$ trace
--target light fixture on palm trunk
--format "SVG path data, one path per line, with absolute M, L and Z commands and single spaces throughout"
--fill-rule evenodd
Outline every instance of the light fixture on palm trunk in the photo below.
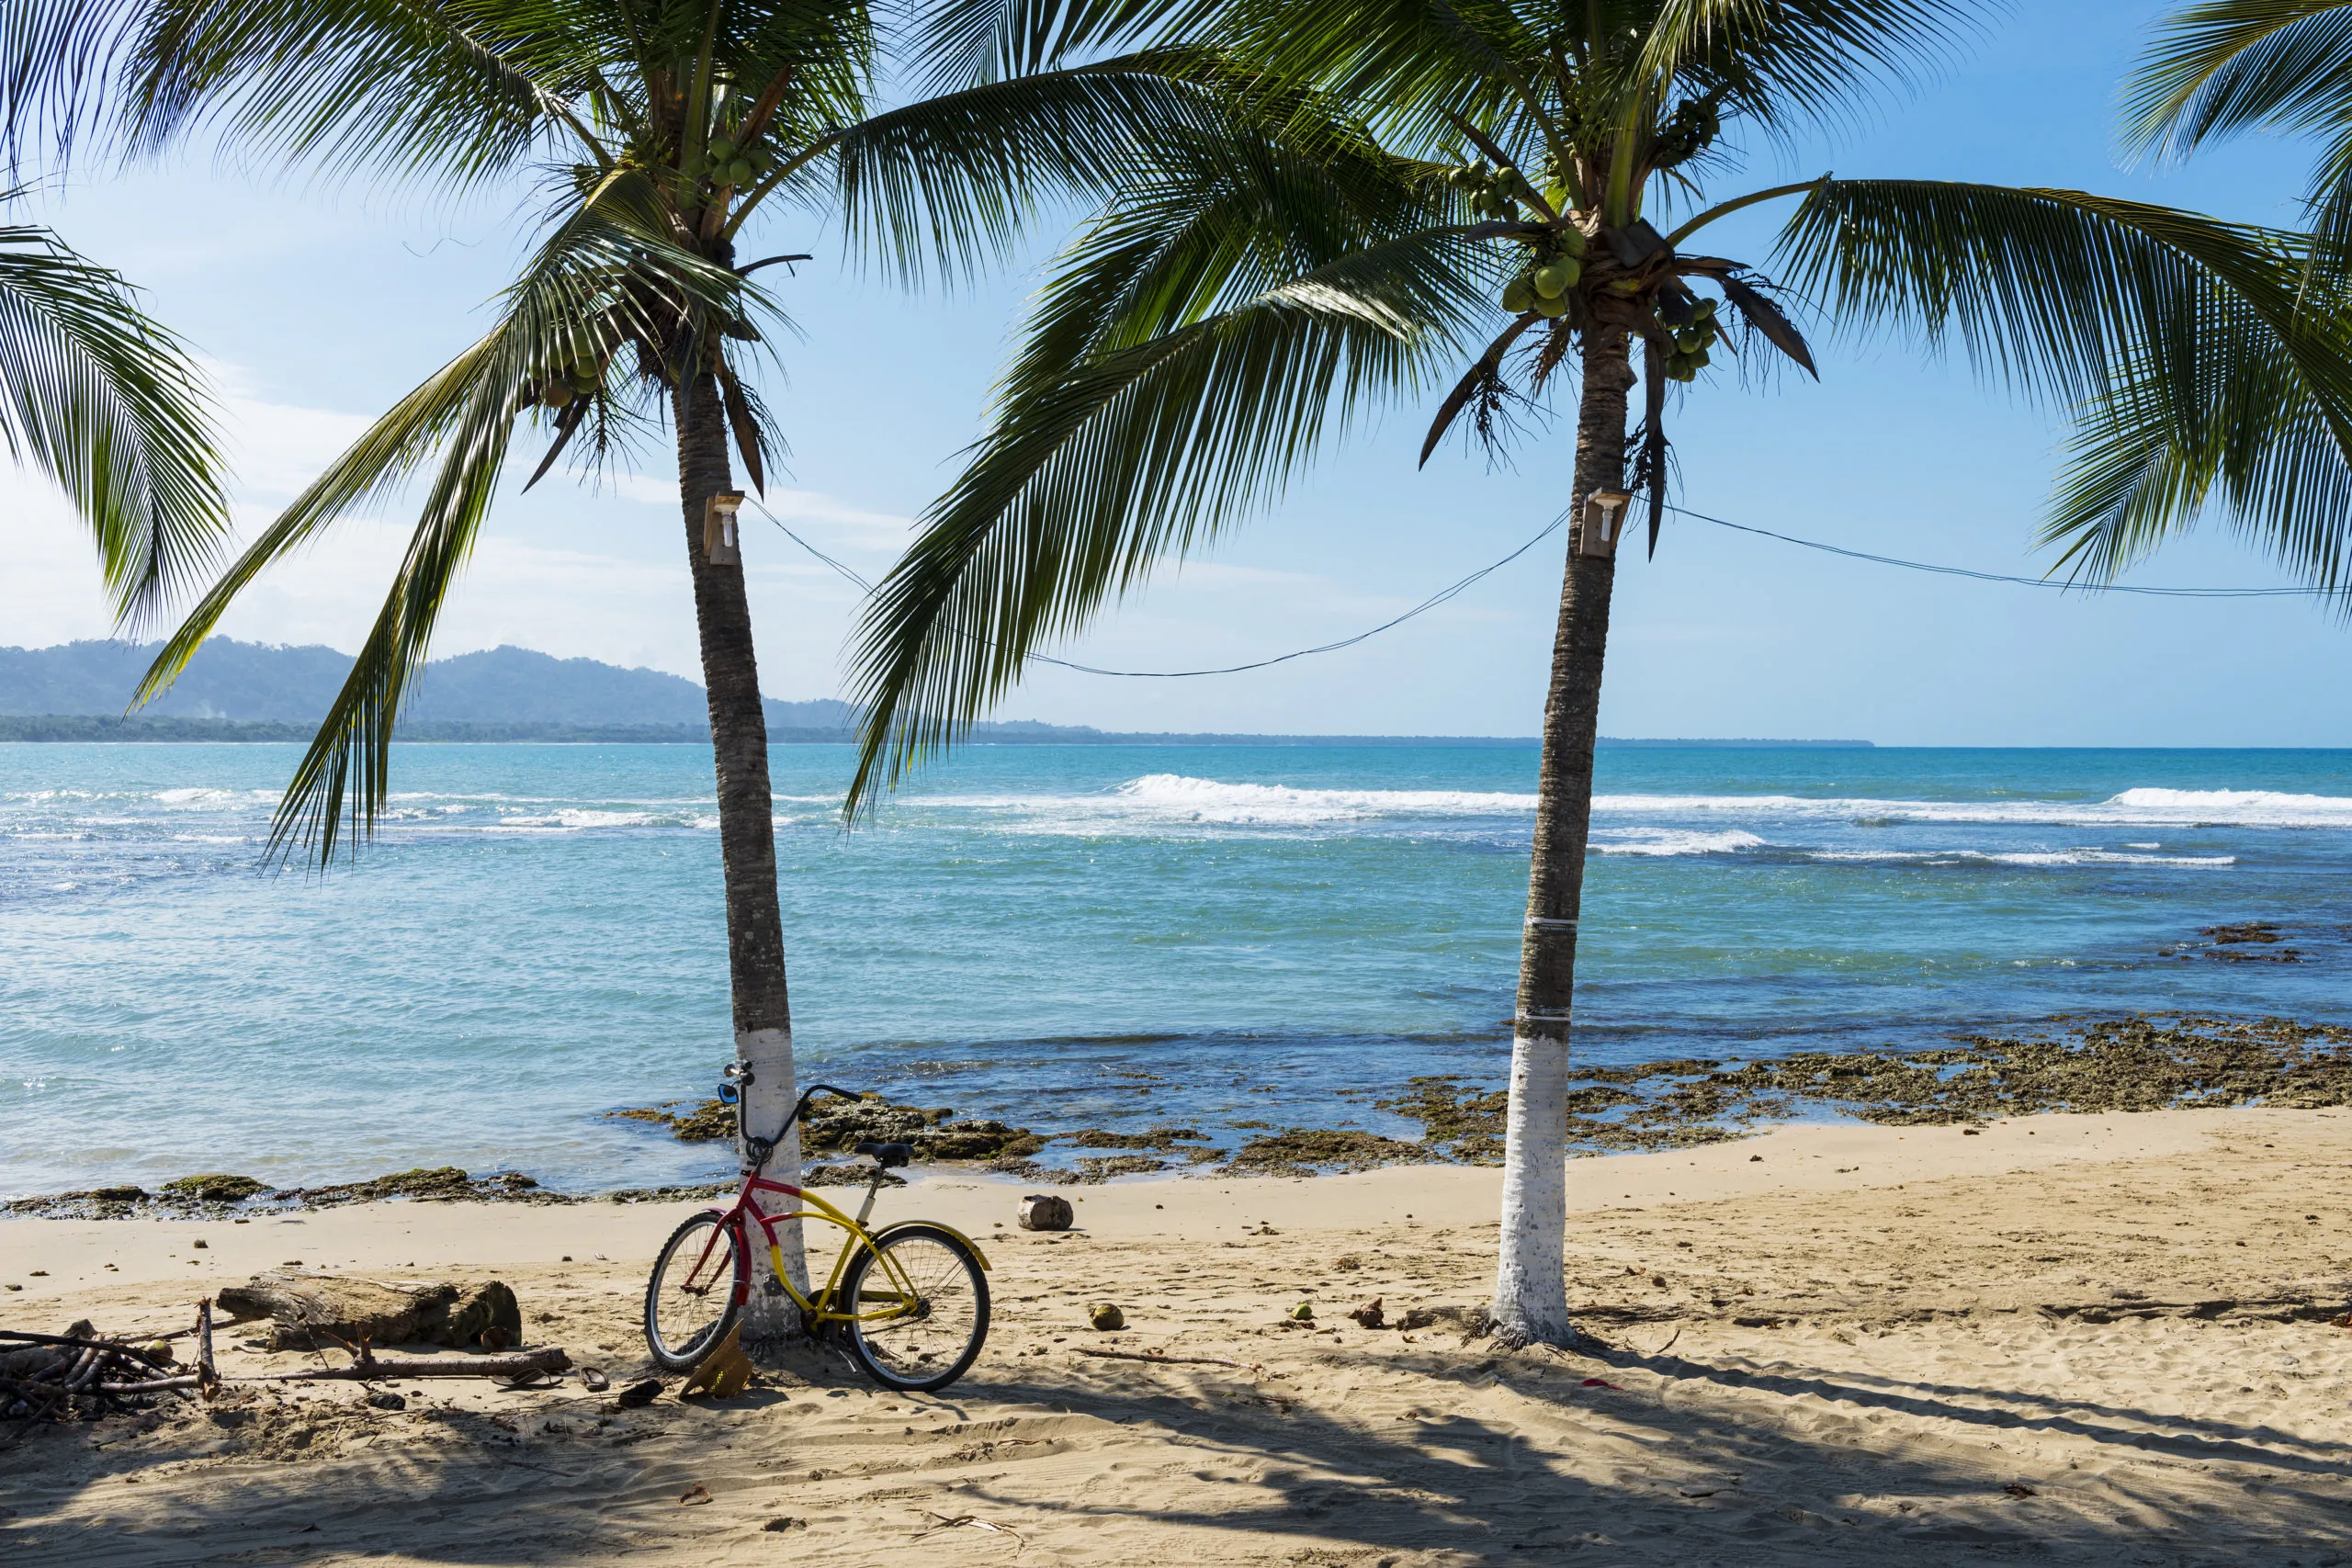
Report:
M 1632 498 L 1628 492 L 1602 491 L 1588 496 L 1577 532 L 1577 553 L 1589 557 L 1613 558 L 1625 515 L 1625 510 Z
M 738 566 L 741 564 L 737 520 L 738 512 L 745 498 L 741 492 L 719 492 L 709 497 L 706 504 L 703 543 L 708 563 L 715 566 Z

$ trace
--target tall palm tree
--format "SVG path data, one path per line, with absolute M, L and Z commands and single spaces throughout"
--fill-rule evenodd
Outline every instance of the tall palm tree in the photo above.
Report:
M 2244 330 L 2241 303 L 2215 296 L 2196 333 L 2150 341 L 2114 385 L 2100 389 L 2101 409 L 2078 433 L 2043 535 L 2086 580 L 2109 580 L 2215 510 L 2235 532 L 2318 588 L 2346 587 L 2346 543 L 2352 540 L 2352 463 L 2327 409 L 2310 395 L 2269 333 Z M 2318 141 L 2318 162 L 2307 194 L 2302 307 L 2315 334 L 2352 330 L 2352 4 L 2345 0 L 2200 0 L 2165 18 L 2125 89 L 2125 145 L 2167 161 L 2181 161 L 2213 141 L 2251 130 L 2309 134 Z M 2199 400 L 2187 406 L 2172 393 L 2192 375 L 2202 384 Z
M 958 0 L 896 9 L 854 0 L 31 0 L 0 31 L 9 133 L 17 141 L 146 154 L 203 134 L 285 164 L 461 192 L 502 183 L 535 186 L 542 209 L 537 248 L 500 299 L 491 329 L 377 420 L 226 571 L 163 649 L 141 694 L 168 685 L 248 583 L 361 505 L 419 480 L 423 510 L 379 615 L 277 809 L 271 849 L 327 859 L 377 825 L 401 703 L 526 425 L 548 439 L 526 488 L 569 453 L 595 465 L 646 429 L 671 430 L 714 742 L 736 1052 L 752 1079 L 744 1098 L 745 1139 L 778 1126 L 796 1097 L 765 731 L 739 541 L 733 537 L 734 462 L 762 486 L 775 438 L 755 381 L 782 316 L 752 275 L 783 257 L 737 258 L 759 229 L 839 221 L 850 243 L 907 280 L 963 274 L 1008 249 L 1035 203 L 1114 184 L 1156 125 L 1189 123 L 1204 101 L 1170 55 L 1128 53 L 1065 65 L 1114 37 L 1088 5 L 1041 0 Z M 763 1338 L 791 1325 L 780 1295 L 762 1290 L 749 1328 Z M 794 1179 L 797 1133 L 771 1162 Z M 884 78 L 916 89 L 910 102 L 887 96 Z
M 136 293 L 119 274 L 79 254 L 47 228 L 26 224 L 0 224 L 0 442 L 12 463 L 29 464 L 61 489 L 93 536 L 119 627 L 135 632 L 211 565 L 229 528 L 221 457 L 204 375 L 185 345 L 142 311 Z M 19 198 L 21 188 L 0 191 L 0 204 Z
M 2064 410 L 2085 404 L 2093 438 L 2122 422 L 2128 387 L 2148 392 L 2147 420 L 2199 421 L 2225 400 L 2181 351 L 2215 325 L 2261 340 L 2257 357 L 2302 400 L 2324 439 L 2352 452 L 2352 385 L 2340 344 L 2295 311 L 2298 254 L 2290 238 L 2077 191 L 1905 180 L 1834 180 L 1725 192 L 1738 150 L 1850 114 L 1871 90 L 1944 54 L 1982 7 L 1949 0 L 1235 0 L 1208 24 L 1271 127 L 1252 149 L 1201 144 L 1141 178 L 1069 246 L 996 398 L 991 428 L 869 608 L 857 655 L 867 727 L 852 805 L 861 807 L 1010 688 L 1033 649 L 1080 627 L 1162 559 L 1199 547 L 1265 499 L 1363 409 L 1442 389 L 1421 457 L 1461 421 L 1490 441 L 1510 440 L 1516 409 L 1566 383 L 1577 388 L 1573 468 L 1560 489 L 1575 517 L 1553 646 L 1511 1062 L 1495 1318 L 1510 1339 L 1569 1340 L 1562 1262 L 1570 1017 L 1599 705 L 1623 502 L 1642 495 L 1653 549 L 1666 491 L 1668 414 L 1734 352 L 1752 376 L 1772 357 L 1814 374 L 1815 358 L 1782 300 L 1793 293 L 1852 331 L 1894 330 L 1933 350 L 1953 343 L 1982 369 Z M 1771 270 L 1698 248 L 1717 220 L 1765 201 L 1793 201 Z

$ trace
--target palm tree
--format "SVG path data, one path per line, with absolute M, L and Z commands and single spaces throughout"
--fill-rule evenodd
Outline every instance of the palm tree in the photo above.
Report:
M 1421 457 L 1462 421 L 1489 441 L 1510 440 L 1517 410 L 1571 379 L 1577 386 L 1573 466 L 1562 495 L 1575 516 L 1553 647 L 1510 1080 L 1496 1322 L 1508 1339 L 1566 1343 L 1564 1144 L 1573 984 L 1598 713 L 1620 525 L 1638 493 L 1654 549 L 1668 476 L 1668 412 L 1733 351 L 1752 376 L 1770 355 L 1813 374 L 1815 356 L 1781 299 L 1796 294 L 1851 331 L 1895 330 L 1935 350 L 1954 342 L 1981 368 L 2063 409 L 2086 404 L 2088 439 L 2120 421 L 2127 389 L 2154 393 L 2146 421 L 2201 422 L 2221 400 L 2180 351 L 2215 325 L 2261 341 L 2249 350 L 2297 392 L 2324 437 L 2352 451 L 2352 382 L 2340 344 L 2295 312 L 2298 253 L 2290 238 L 2075 191 L 1904 180 L 1834 180 L 1721 194 L 1737 148 L 1848 115 L 1871 89 L 1939 56 L 1974 19 L 1961 0 L 1235 0 L 1211 26 L 1270 129 L 1250 148 L 1202 144 L 1164 160 L 1072 242 L 996 395 L 991 428 L 871 604 L 858 648 L 858 689 L 868 706 L 854 808 L 954 737 L 1016 681 L 1032 649 L 1079 628 L 1163 558 L 1199 547 L 1269 496 L 1357 412 L 1443 388 Z M 1772 271 L 1697 249 L 1706 230 L 1736 210 L 1793 199 Z
M 30 464 L 59 486 L 93 536 L 119 628 L 136 631 L 210 565 L 229 526 L 218 438 L 202 373 L 186 346 L 141 310 L 135 291 L 115 272 L 86 259 L 43 226 L 0 224 L 0 439 L 11 462 Z M 22 187 L 0 192 L 0 204 L 19 198 Z
M 859 0 L 155 0 L 111 6 L 38 0 L 4 33 L 9 135 L 70 153 L 89 138 L 137 156 L 207 133 L 287 164 L 463 192 L 503 181 L 535 183 L 542 210 L 537 249 L 500 299 L 491 330 L 379 418 L 220 578 L 156 660 L 141 695 L 167 686 L 249 582 L 359 506 L 417 479 L 424 502 L 406 553 L 350 672 L 282 799 L 271 850 L 323 863 L 374 829 L 387 789 L 396 723 L 441 611 L 488 516 L 519 426 L 538 425 L 549 437 L 529 483 L 570 452 L 595 466 L 664 423 L 672 433 L 714 743 L 737 1060 L 749 1072 L 744 1134 L 779 1126 L 796 1093 L 761 690 L 733 517 L 735 459 L 762 486 L 775 437 L 755 381 L 782 316 L 752 276 L 786 255 L 738 261 L 758 219 L 838 220 L 851 243 L 906 280 L 964 274 L 1010 247 L 1036 202 L 1112 184 L 1158 122 L 1189 123 L 1205 99 L 1178 80 L 1175 56 L 1127 53 L 1065 66 L 1072 51 L 1100 55 L 1117 31 L 1082 3 L 965 0 L 897 11 Z M 763 1338 L 792 1326 L 783 1297 L 762 1290 L 748 1331 Z M 797 1132 L 771 1162 L 790 1181 L 799 1158 Z M 930 94 L 893 105 L 884 74 Z M 797 1232 L 785 1266 L 799 1272 Z
M 2151 340 L 2115 384 L 2100 389 L 2101 408 L 2079 431 L 2043 536 L 2086 581 L 2109 581 L 2217 508 L 2233 530 L 2318 588 L 2345 587 L 2346 534 L 2352 533 L 2352 465 L 2338 426 L 2282 356 L 2275 336 L 2243 321 L 2244 303 L 2216 295 L 2203 302 L 2209 314 L 2194 335 Z M 2125 90 L 2125 142 L 2133 151 L 2176 162 L 2220 138 L 2256 130 L 2316 135 L 2319 161 L 2308 193 L 2301 307 L 2315 335 L 2352 326 L 2352 17 L 2347 0 L 2203 0 L 2166 17 Z M 2192 374 L 2203 384 L 2197 403 L 2186 406 L 2172 394 Z

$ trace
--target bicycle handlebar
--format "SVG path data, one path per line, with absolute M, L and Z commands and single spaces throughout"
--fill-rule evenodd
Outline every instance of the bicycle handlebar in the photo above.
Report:
M 814 1096 L 822 1091 L 850 1100 L 861 1100 L 862 1095 L 835 1086 L 820 1083 L 811 1085 L 801 1096 L 775 1135 L 768 1138 L 750 1137 L 745 1140 L 746 1153 L 750 1156 L 753 1171 L 763 1170 L 776 1146 L 781 1144 L 793 1126 L 801 1120 Z M 742 1113 L 739 1106 L 739 1120 Z

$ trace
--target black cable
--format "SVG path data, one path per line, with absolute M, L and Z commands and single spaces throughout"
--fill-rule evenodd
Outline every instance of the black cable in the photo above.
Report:
M 2115 584 L 2089 584 L 1996 573 L 1916 561 L 1850 549 L 1736 523 L 1668 503 L 1664 509 L 1684 517 L 1837 556 L 1934 574 L 2061 591 L 2204 599 L 2295 596 L 2335 597 L 2344 591 L 2294 587 L 2232 589 L 2168 588 Z M 1562 526 L 1571 514 L 1566 510 L 1514 551 L 1461 580 L 1391 620 L 1349 637 L 1236 666 L 1184 671 L 1146 671 L 1106 670 L 1035 653 L 1029 660 L 1086 673 L 1119 678 L 1171 679 L 1239 673 L 1354 646 L 1433 609 L 1521 556 Z M 874 584 L 792 530 L 754 497 L 750 502 L 775 525 L 808 553 L 866 593 L 874 592 Z
M 1350 637 L 1249 663 L 1214 669 L 1166 671 L 1136 671 L 1102 669 L 1038 654 L 1029 655 L 1030 660 L 1081 672 L 1122 678 L 1167 679 L 1227 674 L 1261 669 L 1305 657 L 1338 650 L 1361 643 L 1438 606 L 1521 556 L 1566 523 L 1570 513 L 1564 511 L 1516 550 L 1456 582 L 1387 622 Z M 752 497 L 762 514 L 808 553 L 869 594 L 874 586 L 854 571 L 808 543 Z
M 1994 573 L 1876 555 L 1796 537 L 1701 513 L 1669 503 L 1664 509 L 1689 518 L 1834 555 L 1940 575 L 2056 590 L 2191 598 L 2239 598 L 2315 595 L 2335 597 L 2342 591 L 2319 588 L 2267 588 L 2224 589 L 2170 588 L 2078 582 Z

